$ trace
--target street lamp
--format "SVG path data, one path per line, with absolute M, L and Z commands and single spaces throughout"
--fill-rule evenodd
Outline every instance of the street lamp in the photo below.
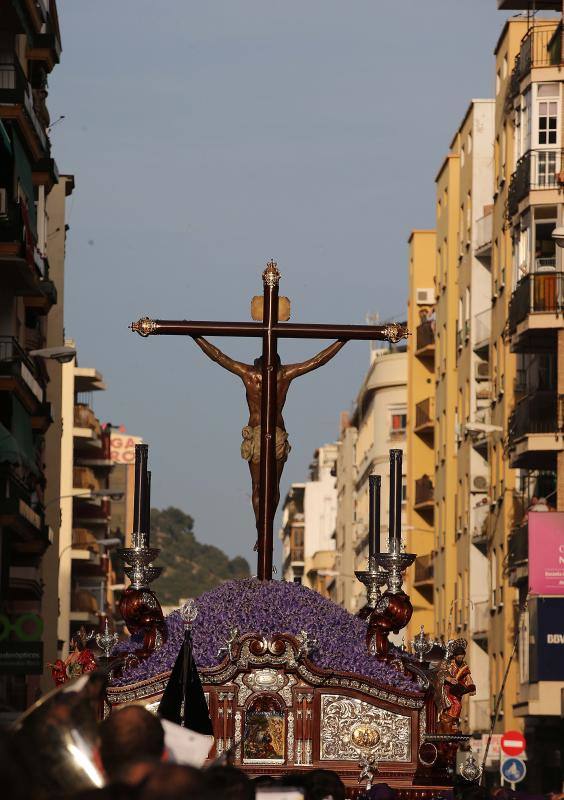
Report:
M 121 538 L 115 537 L 105 538 L 95 539 L 87 544 L 95 544 L 100 545 L 106 547 L 116 546 L 122 544 Z M 74 547 L 76 543 L 71 543 L 63 548 L 60 552 L 58 557 L 58 561 L 60 562 L 62 555 L 68 550 Z
M 43 348 L 29 351 L 28 355 L 34 357 L 41 357 L 47 359 L 52 359 L 62 364 L 70 362 L 76 355 L 76 349 L 68 346 L 55 347 Z
M 564 227 L 556 227 L 552 232 L 552 237 L 559 248 L 564 248 Z
M 44 509 L 53 503 L 63 499 L 65 499 L 77 497 L 83 499 L 107 499 L 119 501 L 123 499 L 124 495 L 124 492 L 97 490 L 84 490 L 84 492 L 75 492 L 55 497 L 50 500 L 44 505 Z

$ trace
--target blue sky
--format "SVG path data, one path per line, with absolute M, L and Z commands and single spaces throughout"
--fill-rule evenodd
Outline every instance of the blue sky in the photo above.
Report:
M 408 0 L 385 4 L 376 0 L 287 0 L 284 4 L 265 0 L 96 0 L 58 0 L 63 42 L 62 61 L 50 78 L 50 118 L 66 115 L 51 133 L 59 170 L 75 174 L 76 189 L 69 205 L 65 314 L 66 334 L 77 341 L 81 366 L 96 366 L 104 375 L 109 389 L 94 400 L 100 419 L 123 425 L 150 444 L 154 506 L 176 505 L 195 516 L 197 537 L 253 560 L 254 531 L 248 470 L 239 455 L 240 431 L 247 419 L 242 383 L 207 360 L 190 340 L 173 337 L 143 340 L 127 331 L 128 324 L 139 317 L 247 320 L 251 295 L 261 292 L 260 275 L 268 258 L 276 258 L 282 273 L 281 293 L 291 296 L 294 321 L 363 323 L 368 312 L 398 319 L 405 318 L 408 233 L 413 228 L 433 227 L 435 173 L 471 97 L 491 97 L 494 82 L 493 49 L 506 16 L 496 11 L 496 0 Z M 314 448 L 337 437 L 340 411 L 350 407 L 368 364 L 369 344 L 353 341 L 326 368 L 295 381 L 284 413 L 293 449 L 282 480 L 282 497 L 291 481 L 304 480 Z M 222 339 L 214 343 L 240 359 L 256 357 L 258 343 Z M 326 342 L 282 343 L 282 359 L 301 360 Z

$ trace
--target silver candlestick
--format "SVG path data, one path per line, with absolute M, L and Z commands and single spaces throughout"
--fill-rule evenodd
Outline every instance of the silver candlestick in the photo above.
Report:
M 378 555 L 369 557 L 368 569 L 361 571 L 355 571 L 356 578 L 366 587 L 367 593 L 367 601 L 366 606 L 370 609 L 374 609 L 381 595 L 380 588 L 387 583 L 387 574 L 378 568 L 378 564 L 376 560 Z
M 119 635 L 115 632 L 110 634 L 107 616 L 106 618 L 104 632 L 101 634 L 97 634 L 95 638 L 96 643 L 100 649 L 104 652 L 104 657 L 109 660 L 111 652 L 119 640 Z
M 427 636 L 424 632 L 424 626 L 420 625 L 420 633 L 415 636 L 411 643 L 412 652 L 417 656 L 421 663 L 433 648 L 434 644 Z
M 403 579 L 403 574 L 407 568 L 415 561 L 416 554 L 403 552 L 401 548 L 401 543 L 399 539 L 394 538 L 389 541 L 390 552 L 376 554 L 374 558 L 379 566 L 383 569 L 387 576 L 387 581 L 388 589 L 392 594 L 396 594 L 402 591 Z
M 160 549 L 145 546 L 141 543 L 146 540 L 142 538 L 145 534 L 134 534 L 133 541 L 133 546 L 129 548 L 119 548 L 118 555 L 126 565 L 124 571 L 129 578 L 134 589 L 139 589 L 149 585 L 153 581 L 161 574 L 163 568 L 150 566 L 160 553 Z

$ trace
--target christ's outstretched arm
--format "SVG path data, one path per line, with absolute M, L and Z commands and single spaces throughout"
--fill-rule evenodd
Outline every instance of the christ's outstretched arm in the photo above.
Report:
M 204 338 L 200 336 L 194 336 L 194 340 L 200 348 L 210 359 L 229 371 L 241 377 L 245 375 L 249 367 L 245 364 L 232 359 Z
M 346 340 L 338 340 L 311 358 L 301 363 L 285 365 L 283 368 L 285 376 L 290 380 L 314 370 L 322 366 L 332 359 L 340 350 L 346 344 Z

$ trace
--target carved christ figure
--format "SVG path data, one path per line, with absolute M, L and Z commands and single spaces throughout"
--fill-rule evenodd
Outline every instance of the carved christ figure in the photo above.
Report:
M 194 341 L 209 358 L 227 370 L 240 377 L 245 387 L 249 414 L 248 424 L 242 429 L 243 441 L 241 447 L 242 458 L 248 462 L 252 481 L 252 504 L 258 526 L 260 483 L 261 408 L 262 380 L 262 357 L 255 359 L 253 364 L 248 364 L 232 359 L 204 338 L 199 336 L 194 336 Z M 275 507 L 278 505 L 280 480 L 284 466 L 291 448 L 289 443 L 282 412 L 290 383 L 297 377 L 312 371 L 324 365 L 334 357 L 345 344 L 346 340 L 338 340 L 311 358 L 301 363 L 282 365 L 278 356 L 277 384 L 276 453 L 277 481 Z

